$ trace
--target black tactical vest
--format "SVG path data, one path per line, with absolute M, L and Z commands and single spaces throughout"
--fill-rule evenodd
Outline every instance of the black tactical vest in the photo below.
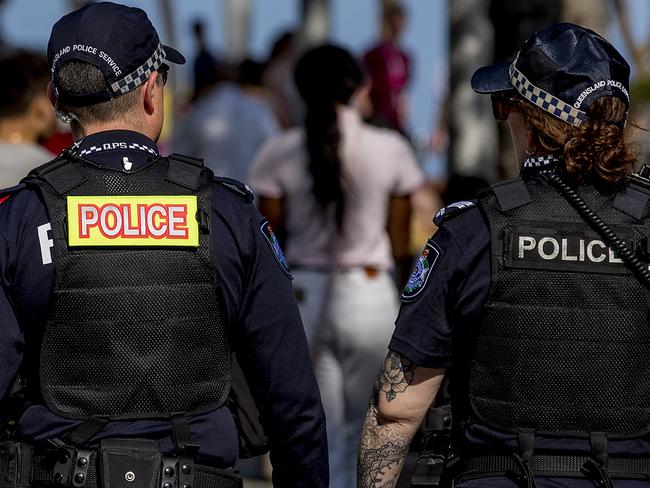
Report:
M 168 417 L 172 414 L 193 414 L 213 410 L 223 404 L 229 391 L 231 375 L 229 345 L 210 257 L 209 217 L 211 212 L 212 175 L 199 161 L 177 156 L 155 160 L 131 173 L 101 167 L 85 160 L 60 158 L 34 171 L 26 182 L 39 188 L 51 219 L 56 277 L 54 293 L 42 341 L 40 356 L 40 389 L 44 401 L 53 412 L 70 419 L 101 417 L 112 419 Z M 67 196 L 97 196 L 102 195 L 198 195 L 199 247 L 68 247 Z
M 650 431 L 650 328 L 648 291 L 559 193 L 542 176 L 528 181 L 517 179 L 495 185 L 481 201 L 491 231 L 492 284 L 485 310 L 485 319 L 478 331 L 469 371 L 469 393 L 472 413 L 479 420 L 495 428 L 512 431 L 526 427 L 544 433 L 576 433 L 603 432 L 612 436 L 634 436 Z M 605 196 L 591 187 L 579 187 L 579 195 L 625 241 L 641 253 L 647 253 L 650 233 L 650 215 L 647 196 L 631 188 L 620 194 Z

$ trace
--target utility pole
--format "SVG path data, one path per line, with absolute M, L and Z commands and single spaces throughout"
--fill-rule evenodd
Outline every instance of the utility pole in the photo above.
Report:
M 249 49 L 251 14 L 251 0 L 227 0 L 226 7 L 227 9 L 225 19 L 226 23 L 227 41 L 226 51 L 228 59 L 232 62 L 237 62 L 241 61 L 248 55 Z
M 330 0 L 302 0 L 302 24 L 300 36 L 302 43 L 305 47 L 313 46 L 327 41 L 330 33 L 331 16 L 330 11 Z

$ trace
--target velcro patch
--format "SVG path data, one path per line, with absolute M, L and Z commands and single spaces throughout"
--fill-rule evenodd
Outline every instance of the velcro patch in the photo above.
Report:
M 609 248 L 599 235 L 586 225 L 574 224 L 533 226 L 525 225 L 510 226 L 505 229 L 504 254 L 504 266 L 511 268 L 541 269 L 545 270 L 621 274 L 629 274 L 628 269 L 614 251 Z M 614 232 L 630 247 L 634 242 L 632 230 L 628 228 L 613 228 Z
M 199 247 L 199 228 L 197 218 L 197 195 L 185 195 L 173 196 L 67 196 L 68 242 L 70 247 L 89 246 L 167 246 Z
M 293 279 L 288 263 L 281 248 L 280 244 L 271 227 L 267 220 L 265 218 L 260 225 L 260 229 L 265 239 L 269 245 L 275 257 L 277 262 L 285 273 L 287 274 L 289 278 Z
M 402 292 L 401 297 L 403 301 L 411 301 L 418 297 L 427 284 L 430 275 L 440 255 L 440 251 L 436 245 L 430 240 L 426 245 L 421 255 L 416 263 L 407 283 Z

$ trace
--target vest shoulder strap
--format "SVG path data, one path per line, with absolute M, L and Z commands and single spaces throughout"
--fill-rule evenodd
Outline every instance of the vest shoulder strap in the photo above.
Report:
M 64 154 L 51 161 L 32 170 L 23 181 L 28 181 L 34 179 L 45 181 L 60 195 L 64 195 L 85 182 L 85 178 L 76 170 L 69 159 Z
M 491 189 L 495 196 L 501 210 L 501 211 L 505 212 L 531 203 L 531 198 L 527 187 L 523 179 L 517 177 L 512 179 L 496 183 L 491 186 Z
M 169 167 L 166 179 L 183 187 L 193 190 L 198 190 L 200 187 L 200 181 L 204 168 L 204 160 L 174 153 L 166 157 L 169 162 Z
M 250 204 L 254 199 L 254 194 L 252 190 L 248 185 L 241 182 L 237 180 L 227 177 L 215 176 L 214 181 L 231 191 L 238 194 L 243 198 Z
M 617 194 L 613 204 L 614 208 L 638 220 L 642 220 L 648 216 L 648 203 L 650 200 L 650 167 L 646 165 L 639 174 L 634 175 L 630 178 L 629 183 L 625 190 Z

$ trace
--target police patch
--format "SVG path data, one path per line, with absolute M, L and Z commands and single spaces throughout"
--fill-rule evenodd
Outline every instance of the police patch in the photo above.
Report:
M 260 229 L 262 233 L 270 247 L 278 263 L 282 269 L 288 276 L 291 279 L 293 279 L 286 259 L 277 238 L 273 232 L 271 226 L 265 218 L 260 225 Z
M 403 301 L 412 301 L 420 294 L 426 285 L 432 270 L 440 256 L 440 252 L 436 245 L 430 240 L 426 245 L 421 255 L 415 265 L 412 273 L 407 283 L 402 292 L 401 297 Z

